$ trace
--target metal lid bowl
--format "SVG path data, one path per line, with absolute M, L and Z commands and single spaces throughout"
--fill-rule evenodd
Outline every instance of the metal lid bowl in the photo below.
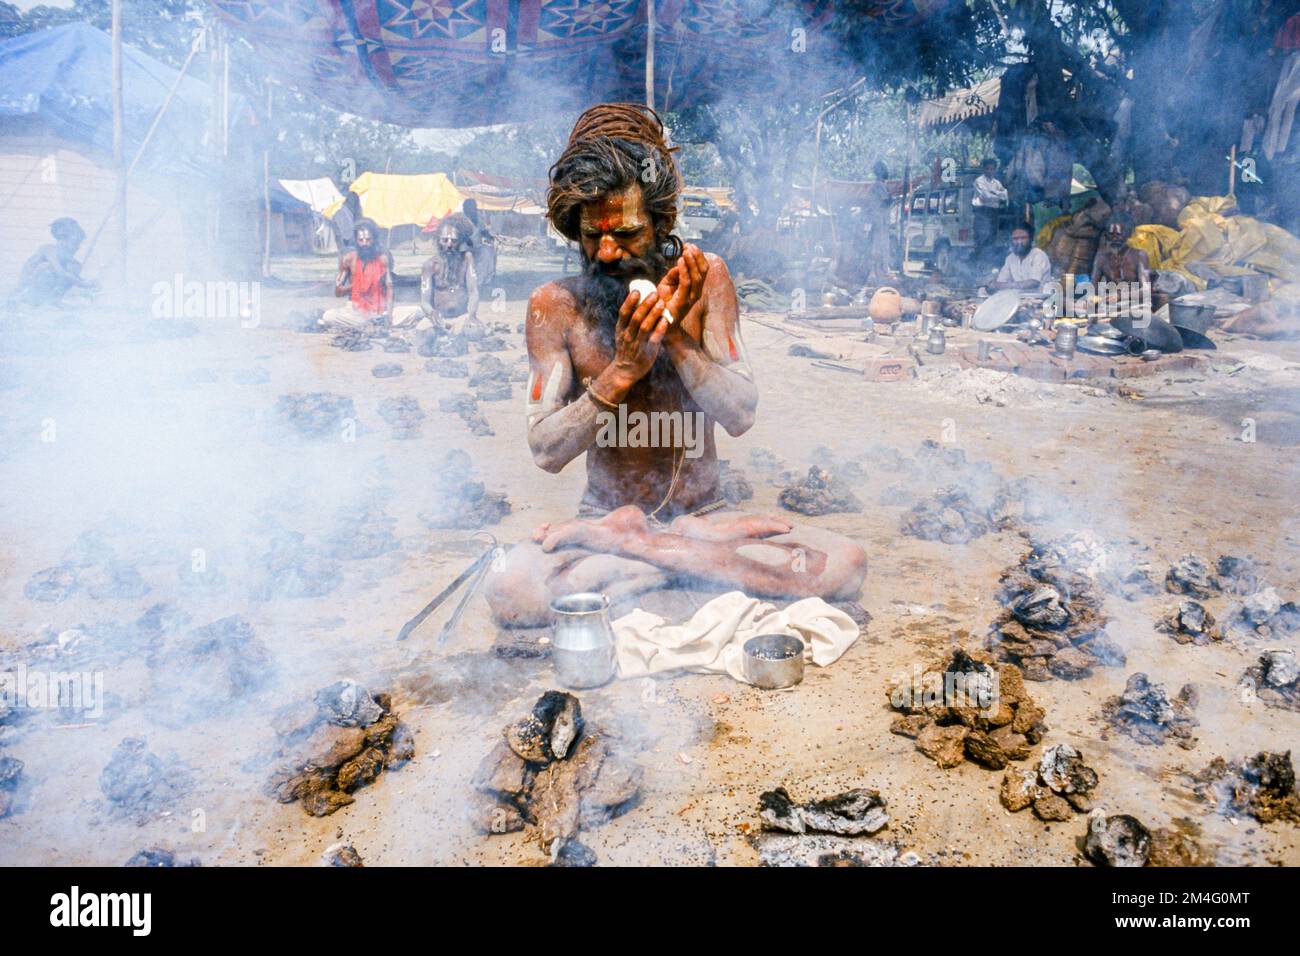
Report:
M 779 689 L 792 686 L 802 681 L 804 669 L 804 643 L 799 637 L 782 634 L 758 635 L 746 641 L 743 647 L 743 669 L 746 677 L 753 685 L 763 689 Z

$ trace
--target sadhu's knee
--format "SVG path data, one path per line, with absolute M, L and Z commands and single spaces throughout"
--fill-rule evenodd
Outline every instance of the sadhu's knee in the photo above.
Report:
M 520 627 L 541 626 L 549 622 L 549 597 L 543 564 L 546 556 L 535 543 L 529 542 L 512 547 L 496 566 L 490 567 L 484 583 L 484 594 L 495 622 L 502 627 Z
M 865 550 L 854 542 L 845 540 L 836 550 L 831 563 L 833 570 L 831 586 L 835 597 L 845 599 L 852 599 L 858 596 L 865 580 L 868 568 L 867 556 Z

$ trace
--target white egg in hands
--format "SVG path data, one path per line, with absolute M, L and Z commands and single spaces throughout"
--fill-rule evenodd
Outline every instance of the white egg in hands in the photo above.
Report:
M 635 279 L 630 282 L 628 290 L 639 293 L 639 304 L 645 301 L 649 295 L 656 292 L 656 285 L 648 280 L 644 279 Z M 674 317 L 665 305 L 663 315 L 669 324 L 675 322 Z

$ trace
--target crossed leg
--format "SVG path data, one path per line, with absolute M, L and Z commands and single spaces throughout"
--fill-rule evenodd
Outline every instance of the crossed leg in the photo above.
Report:
M 549 602 L 556 596 L 577 591 L 605 591 L 614 601 L 676 582 L 690 582 L 737 588 L 755 596 L 777 598 L 822 597 L 831 600 L 856 600 L 866 573 L 866 556 L 860 547 L 842 536 L 818 527 L 795 526 L 781 517 L 730 512 L 704 517 L 680 516 L 665 530 L 654 529 L 640 510 L 629 505 L 598 519 L 579 519 L 538 527 L 531 540 L 511 549 L 501 568 L 488 576 L 486 595 L 496 622 L 504 626 L 538 626 L 549 622 Z

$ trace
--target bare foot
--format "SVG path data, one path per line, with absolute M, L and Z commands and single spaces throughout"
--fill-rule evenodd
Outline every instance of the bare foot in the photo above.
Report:
M 541 543 L 543 552 L 551 552 L 559 548 L 580 546 L 599 553 L 619 553 L 621 547 L 633 538 L 647 534 L 649 529 L 645 514 L 634 506 L 624 506 L 597 520 L 577 519 L 549 526 L 548 531 Z
M 752 515 L 743 514 L 712 519 L 705 517 L 682 516 L 674 520 L 671 526 L 672 531 L 698 540 L 723 541 L 760 539 L 790 532 L 793 527 L 792 523 L 776 515 Z

